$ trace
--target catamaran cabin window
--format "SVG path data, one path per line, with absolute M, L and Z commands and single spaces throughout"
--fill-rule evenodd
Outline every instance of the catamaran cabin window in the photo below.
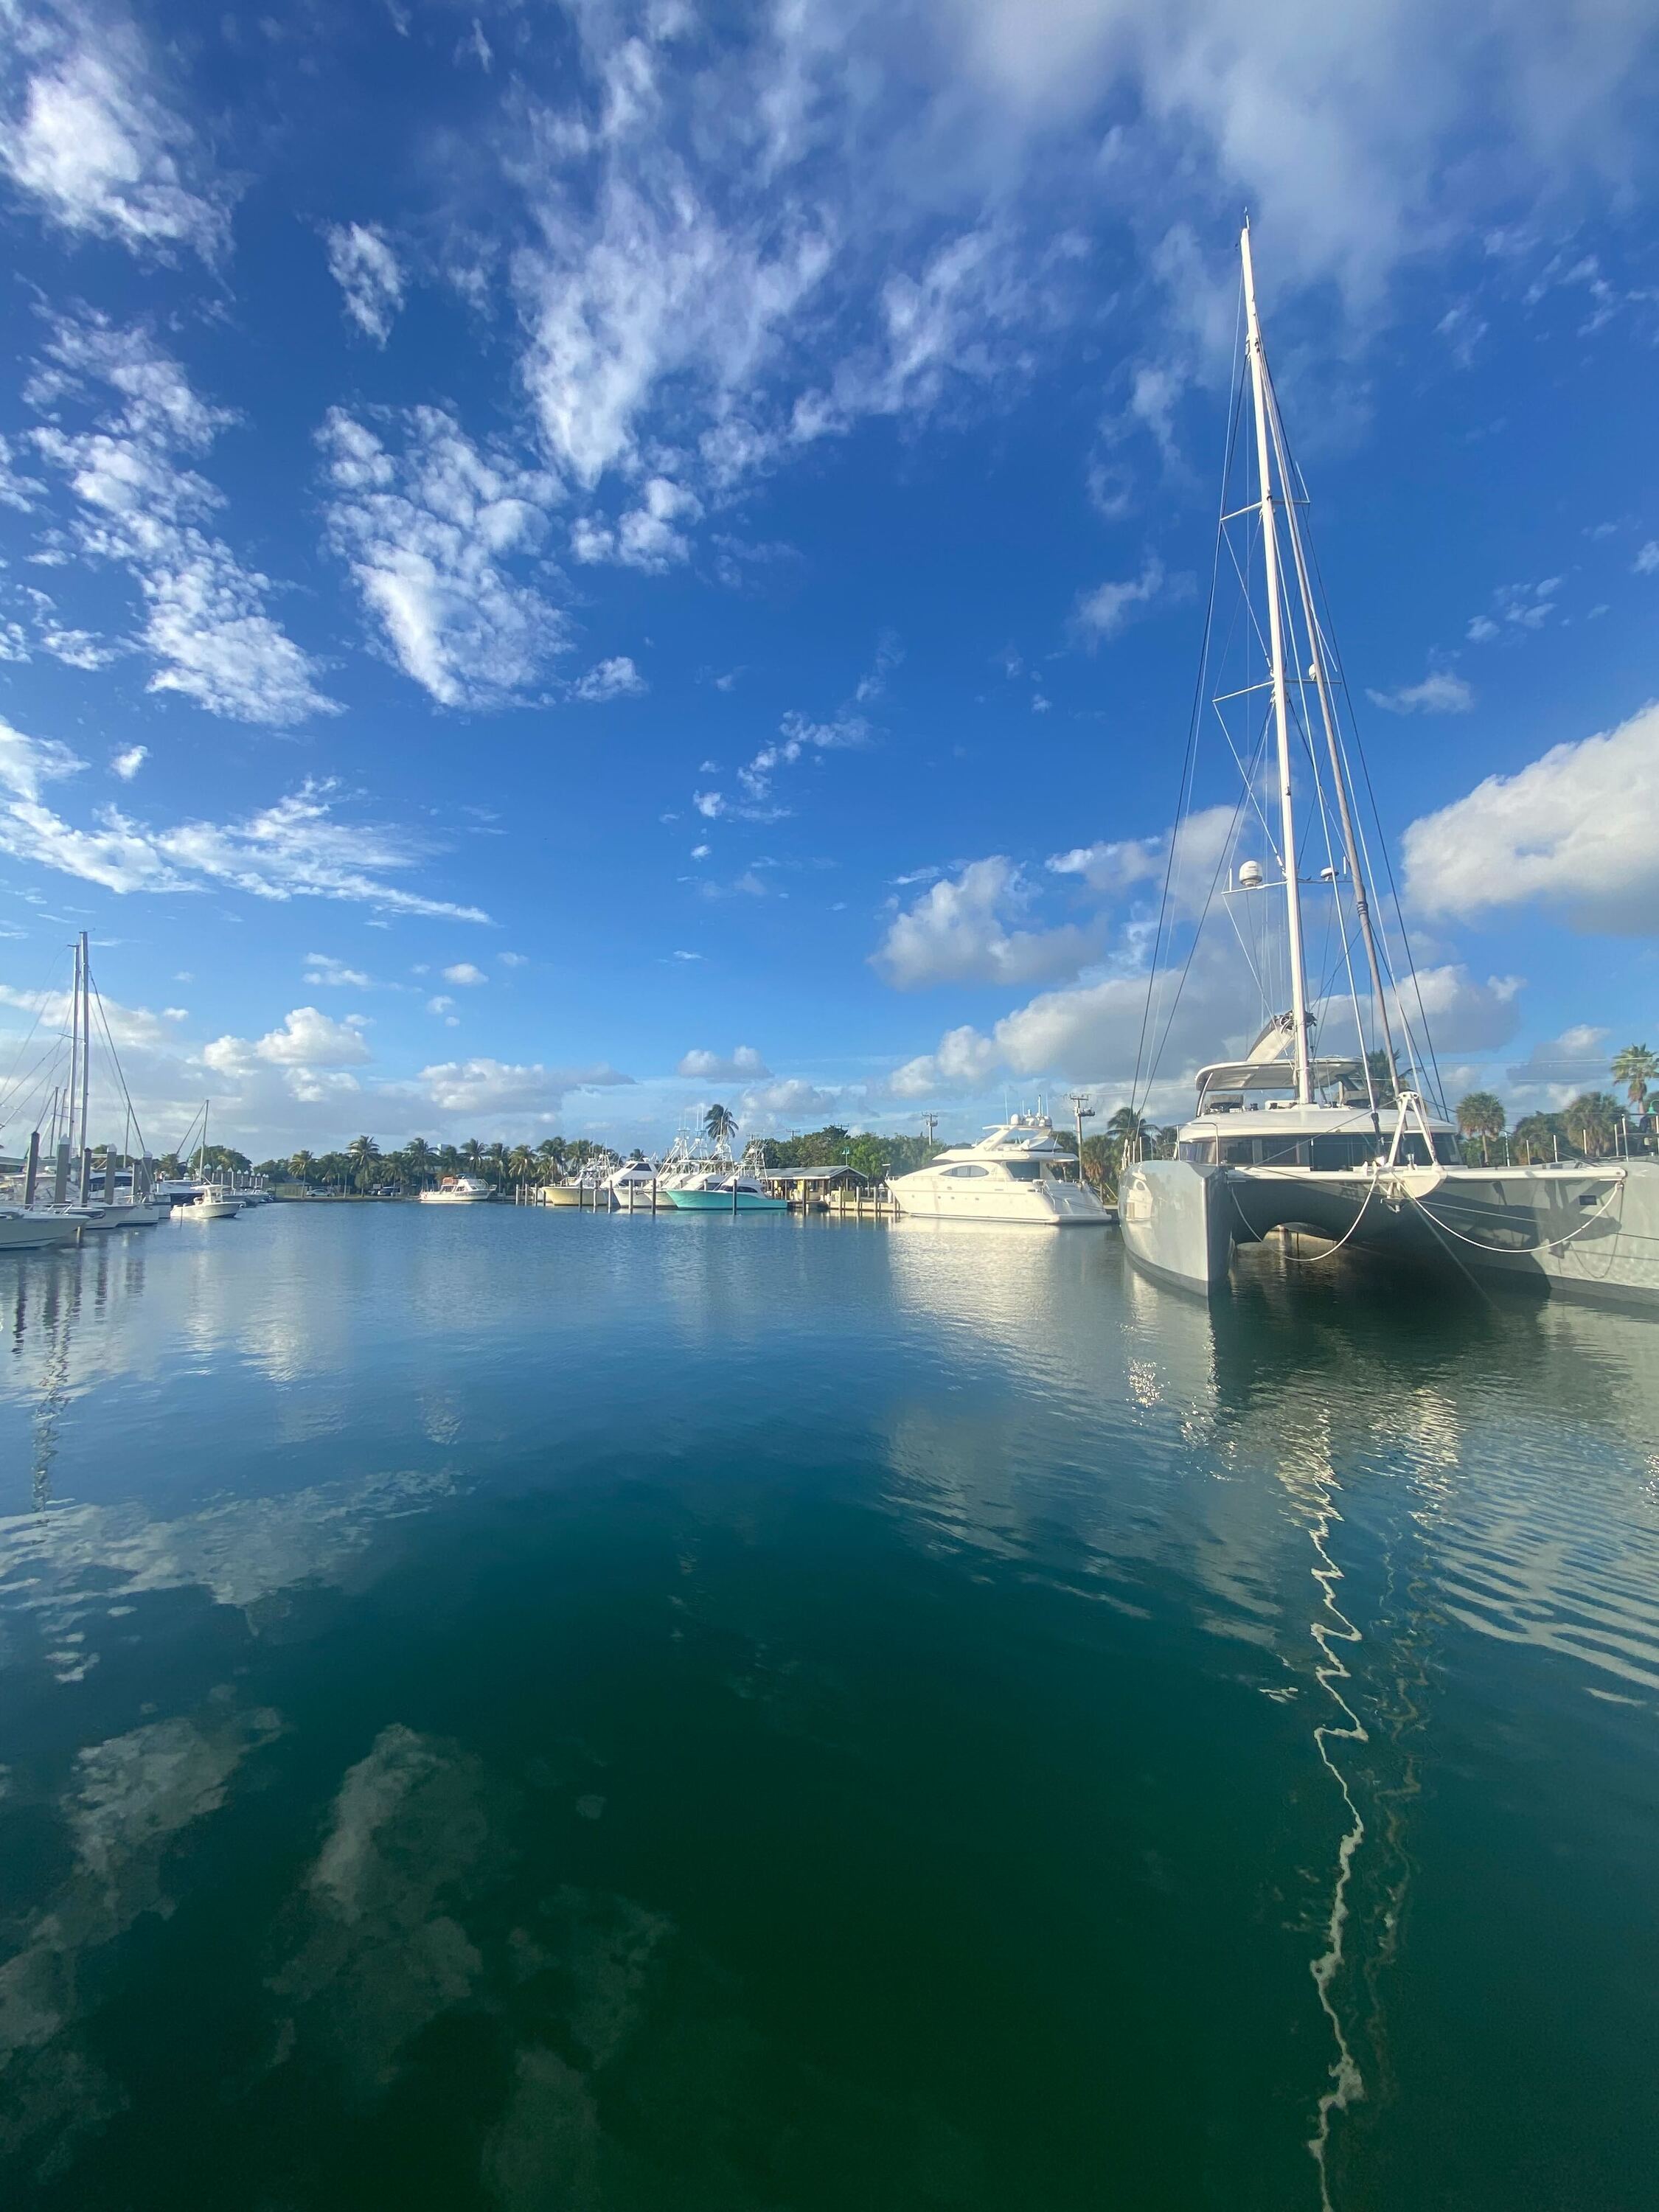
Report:
M 1215 1164 L 1217 1139 L 1213 1136 L 1206 1135 L 1179 1141 L 1176 1150 L 1177 1159 L 1197 1164 Z

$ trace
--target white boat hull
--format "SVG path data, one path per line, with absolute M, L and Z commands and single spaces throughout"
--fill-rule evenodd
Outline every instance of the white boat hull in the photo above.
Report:
M 1499 1276 L 1555 1295 L 1618 1303 L 1659 1304 L 1659 1163 L 1492 1169 L 1439 1167 L 1385 1170 L 1375 1179 L 1359 1171 L 1324 1175 L 1290 1170 L 1227 1170 L 1160 1159 L 1126 1169 L 1120 1192 L 1121 1231 L 1131 1257 L 1150 1273 L 1206 1295 L 1227 1287 L 1235 1245 L 1256 1242 L 1277 1227 L 1296 1228 L 1358 1254 L 1384 1254 L 1431 1263 L 1449 1273 Z
M 1054 1183 L 1025 1185 L 1001 1181 L 986 1188 L 933 1177 L 925 1170 L 890 1182 L 889 1192 L 902 1213 L 921 1218 L 975 1221 L 997 1225 L 1109 1227 L 1113 1214 L 1091 1193 L 1072 1185 Z
M 82 1224 L 73 1218 L 42 1212 L 19 1209 L 0 1212 L 0 1251 L 57 1248 L 76 1242 Z
M 420 1194 L 420 1202 L 426 1205 L 462 1206 L 488 1203 L 493 1201 L 494 1193 L 490 1191 L 459 1193 L 428 1190 Z

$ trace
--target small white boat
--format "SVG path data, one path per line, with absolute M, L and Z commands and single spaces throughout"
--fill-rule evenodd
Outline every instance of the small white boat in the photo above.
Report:
M 483 1179 L 465 1175 L 445 1176 L 435 1188 L 426 1189 L 420 1194 L 420 1202 L 428 1205 L 463 1205 L 486 1202 L 495 1197 L 492 1187 Z
M 1111 1226 L 1115 1214 L 1078 1176 L 1077 1157 L 1059 1144 L 1048 1115 L 1013 1115 L 1006 1122 L 993 1125 L 975 1146 L 946 1149 L 921 1170 L 890 1179 L 888 1190 L 903 1214 L 1004 1224 Z

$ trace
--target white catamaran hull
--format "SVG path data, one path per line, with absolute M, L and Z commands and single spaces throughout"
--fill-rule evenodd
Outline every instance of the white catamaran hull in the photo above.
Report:
M 1294 1170 L 1229 1170 L 1160 1159 L 1126 1169 L 1120 1193 L 1121 1233 L 1130 1256 L 1150 1273 L 1206 1295 L 1227 1287 L 1235 1246 L 1256 1242 L 1278 1227 L 1295 1228 L 1358 1254 L 1382 1254 L 1431 1263 L 1447 1272 L 1502 1276 L 1562 1297 L 1659 1304 L 1659 1163 L 1635 1162 L 1621 1167 L 1429 1168 L 1318 1175 Z

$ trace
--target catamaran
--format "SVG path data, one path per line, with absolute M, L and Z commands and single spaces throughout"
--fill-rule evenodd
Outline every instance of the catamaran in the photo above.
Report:
M 1120 1182 L 1120 1213 L 1126 1249 L 1147 1270 L 1207 1293 L 1227 1285 L 1235 1249 L 1281 1230 L 1309 1232 L 1314 1243 L 1297 1255 L 1315 1265 L 1340 1249 L 1416 1255 L 1453 1273 L 1504 1273 L 1577 1295 L 1659 1298 L 1659 1164 L 1469 1167 L 1441 1091 L 1424 1004 L 1387 868 L 1376 867 L 1358 799 L 1358 734 L 1308 538 L 1305 483 L 1292 460 L 1263 344 L 1248 223 L 1241 235 L 1242 334 L 1197 705 L 1183 772 L 1182 820 L 1170 846 L 1136 1082 L 1136 1103 L 1145 1104 L 1195 967 L 1212 999 L 1234 978 L 1243 1001 L 1253 985 L 1259 1011 L 1248 1048 L 1198 1070 L 1196 1112 L 1178 1131 L 1173 1159 L 1129 1158 Z M 1196 805 L 1204 731 L 1221 730 L 1235 793 L 1231 809 Z M 1229 964 L 1203 963 L 1204 932 L 1222 919 L 1233 933 Z M 1310 969 L 1310 929 L 1316 933 L 1319 967 Z M 1391 933 L 1378 877 L 1390 890 Z

